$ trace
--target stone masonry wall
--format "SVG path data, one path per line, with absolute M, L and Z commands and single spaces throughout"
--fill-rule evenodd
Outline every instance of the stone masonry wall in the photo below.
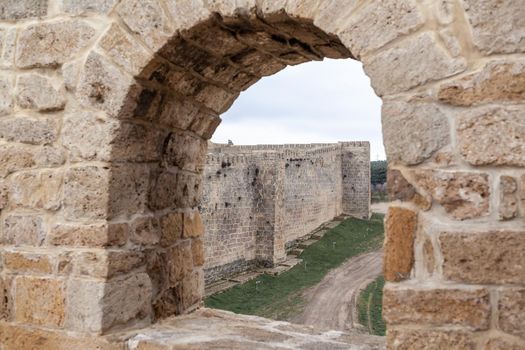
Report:
M 224 113 L 241 93 L 262 78 L 276 73 L 287 66 L 325 58 L 353 58 L 361 61 L 375 91 L 383 100 L 382 122 L 393 200 L 386 220 L 384 313 L 389 349 L 525 349 L 525 129 L 525 7 L 522 0 L 101 0 L 2 0 L 0 6 L 0 338 L 2 350 L 51 349 L 118 349 L 138 347 L 121 337 L 121 345 L 109 346 L 107 334 L 149 327 L 160 319 L 189 312 L 201 306 L 204 282 L 203 225 L 198 211 L 207 144 Z M 284 245 L 284 236 L 265 233 L 255 256 L 264 257 Z M 275 196 L 276 208 L 284 207 L 282 187 L 261 188 L 264 198 Z M 277 233 L 286 222 L 274 211 L 271 215 Z M 171 329 L 153 332 L 160 342 Z
M 360 215 L 368 217 L 369 207 L 369 178 L 359 189 L 351 188 L 352 194 L 343 194 L 343 181 L 358 183 L 362 178 L 344 181 L 343 177 L 369 174 L 369 142 L 347 142 L 338 144 L 234 146 L 213 145 L 209 151 L 204 172 L 201 212 L 205 228 L 205 268 L 206 282 L 210 282 L 256 266 L 268 266 L 285 258 L 284 250 L 325 222 L 343 213 Z M 257 257 L 256 251 L 266 245 L 260 239 L 268 234 L 283 237 L 283 242 L 263 257 Z M 276 188 L 282 195 L 261 196 L 261 188 Z M 360 208 L 361 212 L 343 212 L 343 206 L 353 210 Z M 343 156 L 347 157 L 350 164 L 343 164 Z M 347 202 L 363 201 L 363 203 L 343 203 L 343 196 Z M 276 171 L 273 176 L 267 176 L 269 170 Z M 356 165 L 365 169 L 350 169 Z M 273 225 L 276 215 L 278 221 Z

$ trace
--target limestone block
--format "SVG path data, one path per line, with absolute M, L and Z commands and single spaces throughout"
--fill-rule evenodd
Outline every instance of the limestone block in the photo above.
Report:
M 14 175 L 10 178 L 9 193 L 9 198 L 11 206 L 16 207 L 35 209 L 58 210 L 61 205 L 61 190 L 63 178 L 62 172 L 58 170 L 45 170 L 41 171 L 36 171 L 20 172 Z
M 46 326 L 50 327 L 63 326 L 65 317 L 65 305 L 66 305 L 63 281 L 50 278 L 43 278 L 23 276 L 19 276 L 14 279 L 15 289 L 14 301 L 15 313 L 15 320 L 21 323 Z
M 210 17 L 211 15 L 210 11 L 207 9 L 203 0 L 195 0 L 191 1 L 181 0 L 169 0 L 166 4 L 169 13 L 174 20 L 174 24 L 173 25 L 177 30 L 182 29 L 186 29 L 193 26 L 198 23 Z
M 441 85 L 438 92 L 438 98 L 442 101 L 449 104 L 457 106 L 469 106 L 486 103 L 501 102 L 521 102 L 525 97 L 525 61 L 521 60 L 496 60 L 486 64 L 481 70 L 453 80 Z
M 190 130 L 206 140 L 211 139 L 215 131 L 222 121 L 220 117 L 213 115 L 207 114 L 203 114 L 196 117 L 190 126 Z
M 165 142 L 168 133 L 159 130 L 153 126 L 136 123 L 120 122 L 116 130 L 107 130 L 107 135 L 111 132 L 113 138 L 108 146 L 111 148 L 111 160 L 116 161 L 147 162 L 151 162 L 160 160 L 160 149 Z
M 0 277 L 0 320 L 10 320 L 11 313 L 10 306 L 11 301 L 10 290 L 10 285 L 7 281 Z
M 56 86 L 50 79 L 38 74 L 26 74 L 18 76 L 17 87 L 17 104 L 22 108 L 43 111 L 62 110 L 65 105 L 65 90 L 63 85 Z
M 185 240 L 172 247 L 168 249 L 167 259 L 168 263 L 169 278 L 170 286 L 174 286 L 193 271 L 193 261 L 190 241 Z
M 61 149 L 45 146 L 32 146 L 17 144 L 5 144 L 0 146 L 0 177 L 4 177 L 14 172 L 21 170 L 39 167 L 54 167 L 62 165 L 66 159 L 64 153 Z
M 215 53 L 219 56 L 232 56 L 246 49 L 246 45 L 242 42 L 238 40 L 233 32 L 223 29 L 212 22 L 210 23 L 206 22 L 193 27 L 191 30 L 184 33 L 185 38 Z
M 114 279 L 108 282 L 83 279 L 69 279 L 67 289 L 68 307 L 66 327 L 72 330 L 101 333 L 115 326 L 142 320 L 148 320 L 151 316 L 151 282 L 147 274 L 139 273 L 130 276 Z
M 0 116 L 8 114 L 12 111 L 13 105 L 12 88 L 11 79 L 6 76 L 0 76 Z
M 521 232 L 494 231 L 485 233 L 442 233 L 439 238 L 443 256 L 443 274 L 445 278 L 459 282 L 486 284 L 521 284 L 525 275 L 525 267 L 522 263 L 525 258 L 523 247 L 525 243 L 525 235 Z
M 130 87 L 133 83 L 131 76 L 125 75 L 116 67 L 105 58 L 96 53 L 92 52 L 88 57 L 80 77 L 80 81 L 77 90 L 77 95 L 81 103 L 104 111 L 113 116 L 117 116 L 121 110 L 125 102 L 127 97 L 131 100 L 134 95 L 128 95 Z M 134 106 L 127 106 L 132 109 Z
M 523 349 L 523 344 L 524 343 L 520 344 L 516 342 L 513 342 L 507 339 L 499 338 L 493 338 L 495 339 L 490 339 L 487 344 L 485 349 L 488 350 L 519 350 Z
M 200 302 L 204 295 L 204 272 L 200 269 L 195 271 L 190 275 L 186 276 L 182 283 L 182 300 L 183 308 L 187 309 Z
M 102 224 L 57 224 L 51 227 L 47 240 L 47 244 L 59 246 L 94 247 L 121 246 L 127 242 L 129 235 L 129 228 L 127 224 L 110 224 L 104 223 Z
M 8 200 L 9 188 L 6 180 L 5 182 L 0 180 L 0 210 L 4 209 L 8 204 L 9 198 Z
M 473 39 L 475 46 L 485 54 L 504 53 L 525 52 L 525 9 L 521 0 L 512 0 L 501 2 L 495 2 L 491 0 L 465 0 L 464 4 L 467 16 L 472 28 Z
M 110 171 L 105 168 L 94 166 L 84 166 L 68 169 L 65 173 L 65 178 L 63 190 L 63 208 L 65 217 L 72 220 L 79 219 L 103 219 L 108 216 L 109 186 Z
M 221 88 L 210 84 L 203 86 L 203 88 L 193 97 L 198 101 L 217 113 L 218 114 L 222 114 L 228 110 L 239 95 L 239 93 L 233 93 Z
M 524 213 L 525 215 L 525 176 L 524 174 L 521 178 L 520 185 L 520 190 L 519 196 L 521 200 L 522 213 Z
M 405 39 L 393 47 L 371 56 L 363 56 L 364 69 L 371 79 L 373 88 L 379 96 L 389 95 L 405 91 L 432 81 L 436 81 L 461 72 L 466 69 L 466 61 L 462 58 L 452 58 L 445 49 L 441 47 L 434 33 L 426 32 L 413 37 Z
M 65 62 L 62 66 L 62 75 L 64 82 L 65 90 L 74 92 L 78 83 L 83 63 L 82 59 Z
M 440 30 L 439 35 L 440 37 L 443 41 L 448 50 L 453 57 L 457 57 L 461 55 L 462 51 L 462 46 L 458 38 L 458 36 L 454 31 L 454 30 L 450 28 L 447 28 Z M 450 0 L 444 0 L 447 1 L 452 1 Z
M 4 0 L 0 5 L 0 20 L 7 20 L 14 21 L 14 20 L 30 18 L 35 17 L 42 17 L 47 14 L 48 6 L 48 0 Z
M 414 177 L 419 186 L 431 195 L 433 199 L 443 206 L 447 213 L 456 219 L 462 220 L 485 216 L 489 215 L 490 203 L 490 196 L 489 175 L 481 173 L 453 172 L 424 170 L 414 171 Z
M 364 7 L 352 14 L 344 25 L 344 30 L 340 32 L 338 36 L 355 57 L 360 57 L 371 51 L 378 49 L 395 39 L 414 31 L 424 24 L 424 16 L 418 9 L 414 0 L 388 0 L 384 1 L 367 3 Z
M 177 175 L 177 191 L 178 195 L 175 200 L 175 203 L 178 208 L 195 208 L 200 204 L 202 178 L 200 174 L 196 174 L 179 172 Z
M 498 302 L 499 320 L 499 325 L 503 331 L 521 338 L 523 340 L 525 340 L 525 329 L 523 326 L 525 323 L 525 289 L 521 288 L 517 288 L 513 289 L 506 289 L 500 293 L 500 297 Z M 523 257 L 520 261 L 523 262 Z M 523 273 L 522 275 L 522 282 L 523 280 Z
M 0 138 L 9 141 L 19 142 L 33 144 L 48 144 L 53 142 L 56 140 L 58 132 L 58 122 L 53 118 L 35 118 L 23 116 L 16 116 L 16 117 L 0 119 Z
M 20 250 L 5 250 L 2 255 L 5 270 L 6 269 L 15 273 L 26 273 L 49 274 L 53 273 L 54 260 L 52 255 Z
M 177 242 L 182 236 L 183 230 L 183 213 L 169 213 L 160 218 L 160 227 L 161 233 L 160 244 L 165 247 L 170 246 Z
M 509 220 L 515 218 L 518 214 L 518 206 L 519 200 L 517 195 L 518 190 L 516 178 L 509 176 L 500 176 L 500 195 L 499 212 L 500 220 Z
M 409 330 L 405 329 L 401 330 L 393 329 L 388 329 L 387 341 L 391 346 L 391 350 L 431 350 L 436 349 L 459 350 L 476 350 L 476 342 L 475 337 L 472 333 L 461 331 L 446 331 L 424 330 Z
M 523 114 L 525 109 L 520 107 L 490 107 L 468 110 L 459 116 L 457 124 L 457 132 L 458 146 L 461 154 L 467 162 L 473 165 L 496 165 L 525 166 L 525 126 L 523 123 Z
M 0 68 L 4 68 L 13 69 L 15 62 L 15 55 L 16 43 L 18 32 L 18 28 L 12 28 L 8 30 L 5 30 L 4 35 L 0 43 L 0 47 L 3 46 L 3 53 L 0 48 Z
M 438 150 L 449 144 L 450 140 L 450 129 L 446 114 L 436 104 L 418 103 L 410 103 L 399 101 L 385 101 L 382 110 L 382 126 L 384 137 L 387 157 L 390 162 L 394 162 L 398 161 L 405 164 L 414 165 L 422 162 L 429 158 Z
M 205 261 L 204 252 L 203 241 L 200 239 L 193 239 L 191 243 L 192 252 L 193 260 L 193 265 L 196 267 L 201 267 L 203 266 Z
M 388 214 L 386 220 L 386 232 L 384 265 L 384 276 L 386 280 L 394 282 L 404 280 L 409 278 L 414 262 L 414 243 L 417 226 L 417 213 L 403 208 L 389 207 Z
M 190 238 L 201 237 L 204 233 L 204 226 L 201 217 L 200 212 L 196 211 L 191 213 L 184 213 L 184 225 L 183 238 Z
M 118 64 L 125 69 L 131 74 L 137 76 L 152 57 L 145 49 L 122 29 L 118 25 L 113 24 L 100 41 L 100 47 L 107 52 L 108 56 L 114 60 Z
M 21 30 L 18 39 L 16 54 L 16 65 L 21 68 L 44 67 L 56 67 L 71 59 L 75 55 L 90 44 L 96 33 L 93 27 L 83 21 L 76 19 L 72 20 L 40 23 L 29 26 Z
M 161 48 L 174 33 L 170 19 L 159 2 L 154 0 L 124 0 L 117 8 L 117 12 L 129 28 L 136 34 L 154 51 L 156 51 Z M 180 12 L 177 16 L 181 16 Z
M 111 177 L 109 187 L 108 218 L 114 218 L 120 216 L 130 216 L 144 212 L 147 204 L 149 185 L 149 170 L 148 165 L 142 164 L 117 164 L 112 166 L 111 171 Z
M 94 160 L 109 161 L 111 157 L 112 146 L 112 141 L 117 133 L 120 124 L 117 120 L 105 118 L 95 113 L 91 112 L 78 111 L 67 113 L 64 117 L 64 123 L 62 129 L 62 141 L 64 146 L 68 151 L 70 160 L 75 162 L 83 160 Z
M 313 23 L 327 33 L 335 33 L 341 30 L 341 20 L 349 18 L 351 13 L 353 13 L 359 2 L 358 0 L 335 0 L 331 1 L 319 1 L 316 15 Z M 293 0 L 294 2 L 299 3 L 304 1 L 297 0 Z M 264 0 L 267 2 L 274 2 L 270 0 Z
M 177 132 L 178 133 L 172 132 L 165 141 L 165 146 L 162 157 L 164 162 L 169 165 L 177 167 L 180 169 L 196 172 L 201 172 L 203 168 L 204 164 L 207 147 L 207 143 L 200 138 L 189 134 Z
M 75 253 L 71 253 L 69 264 L 71 264 L 71 273 L 76 276 L 83 277 L 110 278 L 127 273 L 141 266 L 145 265 L 145 259 L 144 254 L 138 251 L 116 250 L 102 251 L 104 250 L 94 250 Z
M 19 246 L 37 246 L 41 245 L 45 237 L 45 225 L 43 220 L 41 217 L 27 214 L 12 214 L 5 217 L 3 221 L 3 244 L 7 244 Z
M 3 346 L 3 350 L 34 350 L 37 343 L 40 349 L 51 350 L 69 350 L 73 349 L 92 350 L 123 350 L 123 345 L 117 342 L 113 343 L 102 337 L 93 337 L 85 335 L 74 335 L 61 331 L 38 328 L 16 324 L 1 323 L 0 326 L 0 342 Z
M 65 12 L 74 15 L 82 15 L 90 13 L 105 14 L 109 13 L 118 1 L 119 0 L 63 0 L 63 8 Z
M 385 287 L 383 301 L 383 316 L 388 325 L 415 324 L 433 326 L 460 326 L 474 330 L 485 330 L 489 328 L 490 322 L 490 302 L 489 291 L 483 288 L 457 289 L 452 288 L 442 289 L 427 289 L 421 290 L 413 288 L 403 288 Z
M 130 240 L 134 243 L 138 245 L 155 245 L 159 243 L 160 239 L 161 231 L 160 224 L 158 219 L 154 217 L 139 217 L 133 221 L 131 225 L 132 233 Z
M 402 201 L 411 201 L 423 209 L 426 210 L 430 209 L 431 203 L 429 199 L 425 197 L 418 193 L 414 186 L 407 180 L 399 170 L 395 169 L 389 169 L 387 173 L 387 187 L 390 200 L 393 201 L 399 200 Z
M 177 183 L 177 174 L 166 171 L 161 171 L 153 173 L 152 172 L 151 187 L 148 200 L 148 206 L 152 211 L 160 210 L 172 207 L 175 207 L 177 196 L 178 198 Z

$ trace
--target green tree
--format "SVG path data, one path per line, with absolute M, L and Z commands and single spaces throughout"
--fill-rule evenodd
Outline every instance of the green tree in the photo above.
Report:
M 387 161 L 383 160 L 379 161 L 372 161 L 371 164 L 371 182 L 373 185 L 386 183 L 387 179 Z

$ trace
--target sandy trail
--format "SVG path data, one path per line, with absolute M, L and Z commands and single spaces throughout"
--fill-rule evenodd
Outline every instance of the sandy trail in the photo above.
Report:
M 371 206 L 371 211 L 375 213 L 386 214 L 390 203 L 388 202 L 382 202 L 378 203 L 372 203 Z
M 350 259 L 339 267 L 330 271 L 320 283 L 310 289 L 304 294 L 307 301 L 304 312 L 290 321 L 296 323 L 315 326 L 322 329 L 328 329 L 346 331 L 352 329 L 354 321 L 355 300 L 354 295 L 358 292 L 359 288 L 365 286 L 367 281 L 371 282 L 381 274 L 382 270 L 382 251 L 375 251 L 377 252 L 366 253 Z

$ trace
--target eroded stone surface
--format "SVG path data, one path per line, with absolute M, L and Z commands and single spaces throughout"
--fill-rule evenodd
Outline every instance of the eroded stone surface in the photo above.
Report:
M 436 35 L 426 32 L 415 37 L 409 38 L 393 47 L 370 57 L 368 56 L 363 57 L 363 61 L 365 70 L 371 79 L 372 85 L 376 92 L 380 96 L 389 95 L 405 91 L 428 82 L 438 80 L 464 71 L 466 67 L 466 61 L 461 58 L 452 58 L 437 42 Z
M 12 86 L 11 80 L 7 77 L 1 76 L 0 79 L 0 115 L 5 115 L 10 113 L 13 107 Z
M 482 288 L 460 289 L 428 289 L 424 290 L 403 288 L 386 287 L 384 291 L 383 304 L 383 316 L 389 325 L 422 324 L 437 326 L 454 325 L 466 327 L 475 330 L 483 330 L 488 329 L 490 322 L 490 315 L 491 311 L 489 294 L 488 290 Z
M 472 27 L 474 44 L 482 51 L 487 54 L 498 53 L 502 53 L 525 52 L 525 12 L 523 4 L 520 0 L 513 0 L 502 2 L 495 2 L 491 0 L 466 0 L 465 5 L 466 13 Z
M 499 215 L 501 220 L 508 220 L 512 219 L 518 215 L 518 206 L 519 200 L 517 195 L 518 193 L 518 184 L 515 178 L 510 176 L 500 176 L 500 200 Z
M 13 214 L 5 217 L 3 221 L 3 233 L 2 242 L 5 244 L 9 244 L 17 246 L 36 246 L 41 245 L 45 237 L 45 225 L 42 217 L 28 214 Z
M 443 331 L 421 330 L 414 330 L 410 331 L 393 329 L 388 331 L 387 338 L 392 350 L 432 350 L 436 349 L 459 350 L 476 350 L 476 340 L 472 333 L 457 331 Z
M 18 38 L 18 43 L 16 53 L 16 65 L 21 68 L 42 67 L 55 67 L 65 62 L 88 45 L 95 36 L 95 30 L 85 22 L 80 20 L 71 20 L 67 21 L 62 21 L 46 23 L 41 23 L 29 26 L 21 31 Z
M 47 14 L 48 4 L 48 0 L 4 0 L 0 5 L 0 19 L 14 21 L 14 20 L 45 16 Z
M 444 259 L 443 266 L 444 277 L 454 281 L 484 284 L 503 284 L 510 283 L 518 284 L 522 282 L 525 277 L 525 253 L 522 248 L 525 243 L 525 235 L 521 232 L 514 232 L 496 231 L 487 233 L 442 233 L 439 238 Z
M 46 170 L 40 172 L 36 171 L 22 172 L 16 174 L 11 177 L 9 183 L 9 199 L 11 206 L 24 208 L 35 209 L 57 210 L 61 205 L 61 191 L 63 178 L 62 171 Z
M 101 219 L 106 218 L 108 214 L 109 180 L 110 174 L 107 168 L 92 166 L 81 166 L 83 167 L 71 168 L 66 171 L 63 190 L 64 196 L 63 204 L 66 217 L 72 219 Z
M 392 162 L 400 161 L 399 162 L 411 165 L 420 163 L 431 157 L 434 153 L 446 145 L 450 142 L 449 125 L 446 115 L 439 107 L 433 104 L 419 103 L 408 103 L 400 101 L 385 101 L 382 110 L 382 122 L 385 145 L 388 160 Z M 414 130 L 418 131 L 414 135 Z
M 82 14 L 93 13 L 97 13 L 104 14 L 109 12 L 119 0 L 63 0 L 63 7 L 65 12 L 70 13 L 75 15 Z
M 0 139 L 17 142 L 32 144 L 49 144 L 54 142 L 58 136 L 58 121 L 54 118 L 48 118 L 44 117 L 36 118 L 24 116 L 17 116 L 15 117 L 4 118 L 0 119 Z
M 485 65 L 481 71 L 456 79 L 449 83 L 444 84 L 439 87 L 438 98 L 442 101 L 449 104 L 459 106 L 470 106 L 484 103 L 501 102 L 521 102 L 525 97 L 525 61 L 493 61 Z
M 519 350 L 523 349 L 523 343 L 520 344 L 520 343 L 501 338 L 494 338 L 496 339 L 491 339 L 487 342 L 485 350 Z
M 489 179 L 488 174 L 460 172 L 430 171 L 421 170 L 414 172 L 414 177 L 420 187 L 431 194 L 432 198 L 445 208 L 446 211 L 455 218 L 461 220 L 485 216 L 489 214 L 489 204 L 490 194 Z
M 59 110 L 64 108 L 65 104 L 65 94 L 64 87 L 53 83 L 50 79 L 38 74 L 26 74 L 19 76 L 17 83 L 17 104 L 22 108 L 43 111 Z
M 417 223 L 417 213 L 407 209 L 394 207 L 390 207 L 387 214 L 385 230 L 386 234 L 384 265 L 384 276 L 387 281 L 401 281 L 409 278 L 414 262 L 414 241 L 416 233 Z
M 523 122 L 523 114 L 525 109 L 518 107 L 488 107 L 486 108 L 470 110 L 460 115 L 457 124 L 457 133 L 459 150 L 466 161 L 474 165 L 496 165 L 525 166 L 525 125 Z
M 498 305 L 499 317 L 499 325 L 503 331 L 521 338 L 523 340 L 525 340 L 525 329 L 523 326 L 525 323 L 525 289 L 515 288 L 517 289 L 506 289 L 500 293 Z M 522 256 L 521 262 L 524 261 Z M 521 280 L 523 282 L 523 275 Z

